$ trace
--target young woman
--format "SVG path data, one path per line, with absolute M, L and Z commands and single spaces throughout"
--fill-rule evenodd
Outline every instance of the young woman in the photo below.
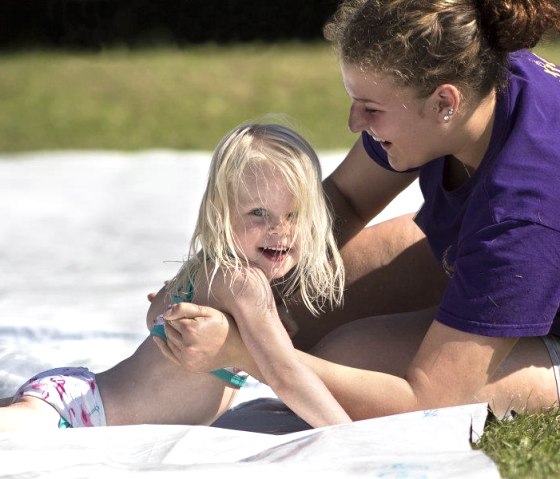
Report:
M 500 416 L 516 411 L 539 411 L 559 404 L 560 320 L 560 215 L 560 68 L 530 52 L 547 30 L 560 30 L 560 5 L 557 1 L 471 0 L 355 0 L 344 2 L 324 32 L 338 49 L 344 85 L 351 100 L 349 127 L 361 136 L 342 164 L 324 183 L 337 217 L 339 245 L 344 258 L 350 290 L 345 299 L 346 308 L 333 319 L 321 323 L 323 333 L 365 311 L 403 308 L 408 313 L 358 320 L 336 330 L 316 347 L 314 354 L 330 361 L 301 353 L 300 357 L 315 370 L 353 419 L 484 401 Z M 213 320 L 191 324 L 185 319 L 171 349 L 163 350 L 190 371 L 214 363 L 221 354 L 207 342 L 209 332 L 223 338 L 227 328 Z M 370 228 L 364 227 L 385 205 L 417 177 L 425 200 L 417 214 Z M 259 374 L 241 341 L 234 341 L 235 329 L 231 327 L 224 355 L 249 372 Z M 313 344 L 320 336 L 316 327 L 300 316 L 300 344 Z M 423 238 L 448 279 L 444 282 L 423 254 Z M 196 349 L 197 364 L 186 358 Z M 203 313 L 211 319 L 218 313 L 207 309 Z
M 313 427 L 349 422 L 350 418 L 314 372 L 300 360 L 278 315 L 272 285 L 281 300 L 297 289 L 307 308 L 315 314 L 342 301 L 344 271 L 331 229 L 331 217 L 322 191 L 320 163 L 311 146 L 291 129 L 275 124 L 251 124 L 238 127 L 224 137 L 214 153 L 189 256 L 175 278 L 154 298 L 146 320 L 157 342 L 164 345 L 170 328 L 165 321 L 180 313 L 188 300 L 214 307 L 235 318 L 243 341 L 254 356 L 260 375 L 292 410 Z M 38 374 L 21 387 L 6 407 L 0 409 L 0 430 L 48 427 L 73 427 L 147 423 L 172 423 L 209 424 L 226 409 L 236 389 L 243 385 L 247 374 L 237 369 L 227 368 L 200 375 L 187 375 L 161 355 L 149 337 L 131 357 L 105 372 L 95 374 L 84 368 L 59 368 Z M 165 383 L 173 386 L 166 391 Z

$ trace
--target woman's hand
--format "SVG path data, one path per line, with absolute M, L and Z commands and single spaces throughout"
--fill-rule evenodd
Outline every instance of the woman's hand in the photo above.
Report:
M 182 368 L 189 372 L 207 372 L 224 367 L 233 366 L 241 367 L 247 353 L 235 324 L 232 318 L 213 308 L 189 303 L 178 303 L 169 308 L 164 315 L 167 341 L 155 336 L 154 340 L 162 353 L 166 357 Z

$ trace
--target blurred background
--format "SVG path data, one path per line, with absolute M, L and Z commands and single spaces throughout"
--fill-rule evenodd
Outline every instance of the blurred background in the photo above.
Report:
M 267 2 L 253 0 L 0 0 L 0 152 L 72 149 L 141 150 L 146 149 L 211 150 L 224 133 L 241 122 L 274 112 L 287 115 L 318 149 L 347 149 L 356 138 L 346 128 L 348 101 L 340 78 L 336 56 L 322 36 L 322 27 L 340 1 L 327 0 Z
M 348 102 L 340 77 L 336 55 L 322 36 L 322 27 L 341 0 L 284 0 L 278 3 L 255 0 L 0 0 L 0 152 L 72 149 L 139 150 L 147 149 L 212 150 L 221 136 L 237 124 L 273 112 L 286 114 L 318 150 L 346 150 L 355 139 L 346 126 Z M 538 48 L 552 61 L 560 63 L 558 42 L 547 42 Z
M 14 45 L 37 44 L 78 48 L 99 49 L 115 43 L 140 46 L 150 42 L 167 43 L 183 46 L 202 42 L 215 41 L 224 43 L 259 40 L 269 41 L 290 40 L 313 40 L 321 37 L 321 28 L 325 20 L 333 13 L 340 0 L 312 0 L 304 2 L 296 0 L 284 0 L 280 2 L 264 2 L 256 0 L 32 0 L 3 0 L 2 31 L 2 41 Z

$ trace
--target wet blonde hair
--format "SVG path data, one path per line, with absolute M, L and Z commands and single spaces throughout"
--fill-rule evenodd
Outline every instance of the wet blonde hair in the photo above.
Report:
M 558 0 L 350 0 L 342 2 L 334 16 L 324 27 L 324 35 L 337 49 L 343 62 L 368 70 L 390 75 L 399 86 L 414 87 L 420 97 L 427 97 L 441 84 L 449 83 L 457 85 L 465 96 L 470 93 L 475 99 L 485 97 L 491 90 L 501 88 L 505 83 L 504 74 L 508 53 L 522 49 L 534 47 L 546 32 L 560 29 L 560 8 Z
M 263 124 L 253 123 L 239 126 L 225 136 L 214 151 L 210 167 L 207 185 L 201 204 L 198 218 L 191 241 L 189 257 L 177 275 L 172 285 L 172 290 L 185 290 L 195 283 L 195 277 L 202 272 L 208 275 L 209 285 L 219 268 L 238 272 L 246 263 L 246 259 L 238 253 L 232 229 L 232 217 L 237 214 L 237 194 L 243 187 L 243 176 L 247 170 L 269 165 L 282 177 L 295 200 L 294 232 L 299 243 L 300 257 L 296 267 L 276 286 L 284 298 L 292 295 L 298 288 L 305 306 L 315 315 L 324 310 L 326 305 L 333 307 L 342 303 L 344 282 L 344 269 L 332 230 L 333 219 L 322 186 L 322 174 L 319 159 L 310 144 L 291 128 L 280 124 Z

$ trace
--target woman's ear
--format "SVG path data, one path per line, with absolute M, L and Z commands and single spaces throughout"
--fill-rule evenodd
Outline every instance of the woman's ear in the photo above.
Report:
M 448 84 L 443 84 L 438 86 L 431 96 L 431 100 L 433 104 L 433 110 L 436 115 L 437 122 L 449 123 L 459 108 L 461 97 L 459 90 L 454 85 Z

